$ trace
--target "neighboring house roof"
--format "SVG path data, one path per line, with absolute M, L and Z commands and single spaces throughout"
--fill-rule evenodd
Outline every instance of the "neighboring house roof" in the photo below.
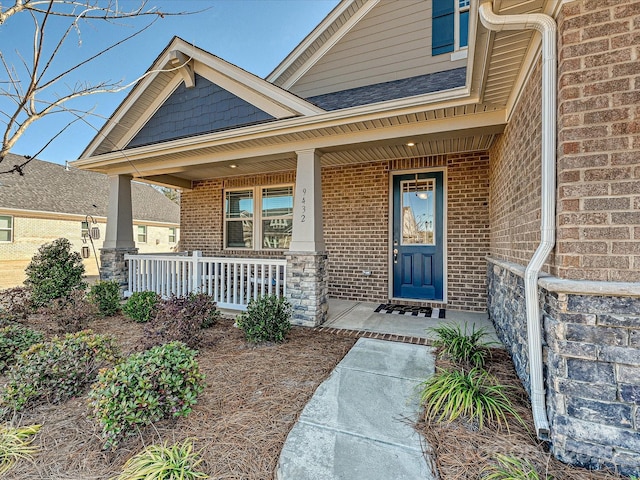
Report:
M 466 66 L 456 69 L 387 82 L 334 92 L 307 98 L 308 101 L 328 111 L 409 97 L 423 94 L 436 92 L 464 86 L 466 81 Z
M 106 217 L 109 197 L 109 184 L 107 175 L 75 168 L 65 169 L 65 166 L 44 161 L 32 159 L 24 169 L 24 176 L 13 174 L 0 176 L 0 208 L 83 215 L 92 215 L 96 217 Z M 162 193 L 149 185 L 132 182 L 132 207 L 134 220 L 179 224 L 179 206 L 170 200 Z M 9 165 L 22 163 L 25 161 L 24 157 L 10 154 L 3 160 Z

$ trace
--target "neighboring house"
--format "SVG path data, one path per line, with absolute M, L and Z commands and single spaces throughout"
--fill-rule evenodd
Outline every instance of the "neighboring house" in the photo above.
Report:
M 126 185 L 136 178 L 181 188 L 182 248 L 212 257 L 229 257 L 236 269 L 211 259 L 205 275 L 190 277 L 227 296 L 230 283 L 258 284 L 259 274 L 237 258 L 286 263 L 286 295 L 293 304 L 295 323 L 315 326 L 326 319 L 327 296 L 362 301 L 417 303 L 463 310 L 488 311 L 532 399 L 537 432 L 561 459 L 591 467 L 614 466 L 623 472 L 638 474 L 640 453 L 640 199 L 639 67 L 640 5 L 637 1 L 579 1 L 509 0 L 482 3 L 465 0 L 344 0 L 263 80 L 179 38 L 174 37 L 74 165 L 108 174 L 123 212 L 131 206 Z M 119 261 L 132 243 L 125 236 L 108 253 L 112 262 Z
M 104 175 L 34 159 L 26 166 L 24 176 L 16 174 L 0 176 L 0 278 L 0 288 L 7 288 L 21 284 L 24 279 L 24 270 L 41 245 L 62 237 L 66 238 L 72 243 L 74 250 L 83 254 L 87 275 L 98 275 L 97 266 L 91 243 L 86 234 L 97 228 L 100 234 L 93 242 L 97 252 L 102 247 L 105 238 L 109 193 L 108 178 Z M 170 200 L 161 192 L 146 184 L 136 183 L 132 187 L 133 209 L 133 230 L 137 248 L 144 253 L 175 251 L 179 237 L 179 206 Z M 24 158 L 9 154 L 4 161 L 11 165 L 24 162 Z

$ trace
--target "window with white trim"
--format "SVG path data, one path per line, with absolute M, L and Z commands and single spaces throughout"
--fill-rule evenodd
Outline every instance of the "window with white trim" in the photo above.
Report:
M 89 222 L 87 221 L 82 221 L 81 224 L 81 238 L 89 237 Z
M 457 51 L 468 47 L 468 35 L 470 8 L 470 0 L 432 0 L 432 56 Z
M 0 242 L 13 242 L 13 216 L 0 215 Z
M 248 189 L 229 189 L 225 191 L 225 223 L 224 227 L 225 249 L 272 250 L 281 250 L 288 249 L 291 241 L 293 218 L 293 185 L 263 186 Z
M 146 243 L 147 241 L 147 229 L 146 225 L 138 225 L 137 228 L 137 241 L 140 243 Z
M 176 243 L 177 235 L 177 231 L 176 227 L 169 227 L 169 231 L 168 240 L 169 243 Z

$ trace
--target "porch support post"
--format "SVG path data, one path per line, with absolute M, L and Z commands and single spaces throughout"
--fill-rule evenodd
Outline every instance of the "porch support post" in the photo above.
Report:
M 104 244 L 100 250 L 101 266 L 101 275 L 104 280 L 115 280 L 119 282 L 121 287 L 121 293 L 128 286 L 128 264 L 123 257 L 127 254 L 134 254 L 138 253 L 133 237 L 133 225 L 131 191 L 131 185 L 132 175 L 115 175 L 109 177 L 109 202 L 107 214 L 107 223 Z
M 322 199 L 320 155 L 315 149 L 297 151 L 297 163 L 292 240 L 289 251 L 285 253 L 287 261 L 287 298 L 293 307 L 292 323 L 297 325 L 314 326 L 320 325 L 326 320 L 328 307 L 327 255 L 325 249 L 323 234 Z

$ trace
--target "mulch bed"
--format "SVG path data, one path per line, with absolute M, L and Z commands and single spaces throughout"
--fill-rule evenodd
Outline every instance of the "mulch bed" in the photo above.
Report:
M 178 442 L 188 438 L 195 438 L 195 450 L 201 450 L 203 460 L 199 468 L 215 479 L 248 479 L 263 480 L 272 478 L 283 443 L 305 405 L 315 390 L 352 346 L 356 339 L 294 327 L 285 344 L 253 346 L 247 344 L 239 330 L 233 327 L 233 319 L 222 319 L 213 327 L 208 329 L 198 357 L 200 369 L 206 376 L 206 387 L 190 415 L 185 418 L 160 422 L 121 442 L 116 451 L 102 451 L 97 424 L 90 418 L 86 396 L 70 400 L 60 405 L 42 405 L 24 413 L 20 419 L 20 425 L 39 423 L 43 426 L 34 443 L 40 450 L 33 463 L 22 461 L 3 479 L 46 479 L 103 480 L 118 474 L 126 459 L 151 443 Z M 91 321 L 89 327 L 98 333 L 113 334 L 124 352 L 132 352 L 137 348 L 143 336 L 143 326 L 120 316 Z M 42 317 L 34 317 L 28 321 L 33 328 L 53 334 L 57 328 Z
M 481 431 L 471 422 L 458 419 L 452 422 L 420 422 L 416 427 L 425 437 L 430 448 L 426 453 L 432 456 L 441 480 L 465 480 L 482 478 L 481 474 L 491 463 L 495 464 L 494 457 L 497 453 L 509 455 L 528 460 L 534 464 L 540 474 L 540 478 L 545 479 L 545 473 L 555 480 L 610 480 L 624 478 L 617 475 L 599 471 L 588 471 L 584 469 L 567 465 L 554 458 L 547 450 L 545 444 L 535 438 L 533 420 L 528 398 L 515 372 L 512 361 L 506 351 L 499 349 L 491 349 L 492 353 L 486 367 L 497 379 L 500 384 L 511 386 L 510 396 L 517 412 L 527 425 L 528 429 L 514 420 L 509 423 L 509 431 L 485 425 Z M 436 364 L 437 368 L 449 369 L 453 367 L 446 359 L 438 358 Z

